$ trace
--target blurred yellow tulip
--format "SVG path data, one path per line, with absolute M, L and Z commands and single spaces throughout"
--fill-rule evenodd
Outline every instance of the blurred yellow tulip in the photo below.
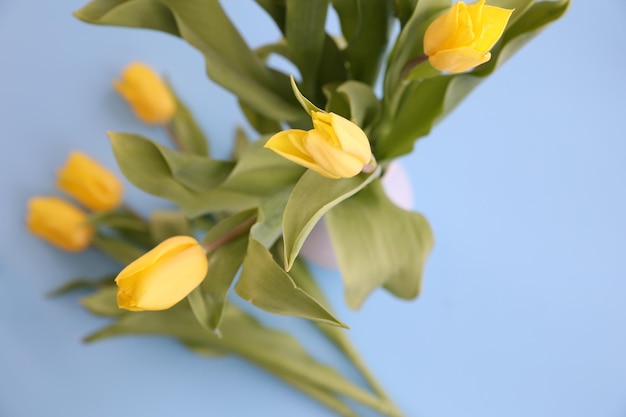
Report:
M 138 62 L 133 62 L 126 67 L 123 71 L 120 79 L 114 82 L 114 87 L 127 101 L 139 119 L 148 124 L 163 124 L 169 121 L 174 115 L 176 111 L 176 101 L 170 89 L 157 73 L 146 65 Z
M 132 262 L 118 274 L 115 280 L 118 287 L 117 302 L 120 308 L 135 311 L 168 309 L 183 299 L 203 281 L 207 273 L 208 263 L 204 249 L 194 238 L 187 236 L 176 236 L 165 240 L 144 255 Z
M 369 140 L 361 128 L 352 122 L 334 113 L 311 111 L 313 129 L 307 131 L 296 129 L 291 129 L 277 133 L 266 142 L 265 147 L 270 149 L 289 160 L 310 169 L 328 178 L 348 178 L 357 175 L 372 159 L 372 155 Z
M 462 1 L 456 3 L 445 13 L 433 21 L 426 30 L 424 37 L 424 52 L 429 58 L 431 65 L 438 70 L 443 72 L 458 73 L 466 71 L 488 61 L 491 57 L 490 50 L 501 37 L 513 11 L 508 9 L 486 5 L 484 0 L 468 6 Z
M 62 249 L 74 252 L 83 250 L 89 246 L 92 240 L 93 233 L 93 229 L 89 222 L 87 214 L 71 204 L 60 198 L 56 197 L 32 197 L 28 203 L 28 210 L 26 222 L 28 230 L 35 235 L 52 244 Z
M 74 151 L 69 156 L 65 164 L 58 173 L 57 180 L 57 186 L 62 190 L 90 209 L 96 211 L 106 211 L 114 209 L 122 203 L 123 189 L 122 184 L 116 175 L 86 155 L 80 152 Z

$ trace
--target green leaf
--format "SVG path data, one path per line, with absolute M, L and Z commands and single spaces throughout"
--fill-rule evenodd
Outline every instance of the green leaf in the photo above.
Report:
M 116 210 L 104 212 L 94 213 L 90 214 L 90 221 L 96 228 L 121 238 L 130 244 L 145 247 L 151 247 L 153 242 L 150 236 L 149 227 L 145 220 L 136 213 L 126 206 L 122 206 Z
M 209 191 L 215 188 L 225 180 L 232 170 L 235 164 L 230 161 L 223 161 L 184 152 L 176 151 L 157 144 L 153 143 L 160 153 L 167 164 L 173 178 L 181 184 L 195 191 Z
M 139 232 L 147 232 L 147 226 L 144 220 L 136 216 L 123 211 L 119 210 L 92 213 L 90 217 L 90 222 L 96 227 L 102 226 L 117 229 L 131 230 Z
M 332 0 L 333 5 L 339 17 L 343 34 L 348 44 L 345 50 L 351 78 L 357 81 L 361 81 L 371 86 L 376 80 L 382 59 L 387 47 L 391 21 L 391 11 L 388 0 Z
M 277 25 L 281 32 L 285 33 L 286 11 L 286 0 L 255 0 L 272 18 Z
M 263 147 L 267 139 L 263 138 L 247 147 L 227 179 L 221 184 L 220 189 L 261 197 L 270 196 L 284 188 L 293 185 L 304 172 L 303 168 L 289 161 L 270 150 Z
M 98 231 L 93 235 L 93 245 L 118 262 L 123 265 L 127 264 L 142 256 L 145 252 L 143 249 L 138 247 L 123 240 L 122 238 L 108 235 Z
M 112 317 L 119 317 L 126 313 L 126 311 L 119 308 L 116 301 L 117 287 L 112 285 L 101 288 L 93 294 L 81 299 L 81 303 L 87 310 L 96 315 Z
M 321 304 L 296 285 L 289 275 L 276 263 L 268 249 L 255 239 L 250 239 L 240 278 L 235 286 L 235 292 L 245 300 L 262 309 L 275 314 L 294 316 L 323 322 L 343 327 L 347 327 L 326 310 Z
M 208 276 L 199 287 L 204 298 L 207 311 L 207 319 L 206 323 L 211 330 L 217 331 L 221 323 L 229 289 L 243 262 L 247 251 L 248 241 L 248 236 L 243 236 L 226 243 L 209 254 L 209 271 Z
M 344 97 L 350 106 L 350 119 L 358 125 L 365 128 L 371 123 L 379 111 L 380 104 L 371 87 L 363 83 L 356 81 L 347 81 L 337 88 L 336 92 Z
M 235 134 L 234 144 L 232 154 L 233 160 L 239 160 L 247 147 L 250 145 L 250 140 L 247 135 L 245 131 L 242 127 L 238 126 L 236 129 Z
M 326 16 L 328 9 L 328 0 L 310 0 L 306 1 L 296 0 L 286 0 L 286 26 L 285 35 L 290 57 L 299 69 L 302 77 L 302 86 L 304 93 L 312 97 L 316 94 L 317 86 L 317 75 L 320 64 L 326 36 L 325 30 Z
M 157 243 L 161 242 L 171 237 L 182 235 L 193 236 L 193 235 L 189 221 L 185 215 L 179 211 L 170 211 L 161 210 L 152 212 L 150 222 L 150 233 L 154 242 Z
M 177 105 L 176 111 L 172 119 L 167 126 L 170 133 L 180 147 L 182 151 L 202 156 L 209 156 L 209 143 L 205 135 L 192 114 L 185 104 L 181 101 L 179 97 L 175 94 Z M 171 85 L 170 90 L 174 91 Z
M 432 232 L 426 220 L 422 215 L 399 208 L 388 199 L 380 181 L 375 181 L 362 190 L 333 209 L 326 215 L 326 222 L 344 282 L 346 303 L 352 308 L 359 308 L 368 295 L 375 289 L 383 285 L 398 297 L 409 299 L 416 297 L 419 293 L 423 268 L 433 244 Z
M 332 397 L 339 399 L 343 397 L 351 399 L 385 413 L 390 411 L 390 406 L 372 394 L 355 385 L 335 371 L 332 367 L 322 364 L 309 354 L 298 341 L 289 334 L 266 327 L 249 315 L 232 305 L 226 309 L 221 329 L 221 337 L 211 332 L 204 330 L 194 317 L 187 303 L 179 303 L 171 309 L 157 312 L 123 312 L 116 322 L 87 337 L 87 341 L 93 341 L 115 336 L 143 334 L 167 336 L 176 338 L 189 348 L 201 354 L 237 354 L 309 394 L 314 393 L 332 393 Z M 346 416 L 354 416 L 345 405 L 332 408 Z M 325 394 L 324 399 L 316 397 L 327 405 L 333 407 L 337 406 L 337 400 L 332 400 Z
M 262 114 L 251 107 L 241 100 L 238 100 L 238 103 L 241 109 L 249 124 L 259 133 L 263 135 L 272 134 L 281 130 L 281 127 L 280 123 L 273 119 L 267 117 Z
M 322 91 L 317 91 L 315 96 L 310 97 L 322 104 L 325 97 L 319 95 L 328 84 L 335 84 L 347 81 L 349 77 L 348 72 L 348 66 L 345 51 L 337 44 L 342 40 L 326 35 L 321 60 L 323 64 L 319 66 L 318 70 L 317 79 L 318 86 L 322 86 Z
M 319 219 L 334 206 L 356 193 L 381 174 L 378 167 L 372 174 L 360 174 L 352 178 L 342 179 L 329 179 L 309 170 L 301 178 L 296 185 L 286 206 L 283 221 L 283 231 L 285 246 L 285 270 L 289 270 L 293 264 L 306 238 Z
M 204 55 L 208 75 L 216 82 L 232 92 L 257 111 L 272 119 L 289 121 L 299 119 L 301 115 L 289 91 L 287 77 L 265 67 L 250 49 L 222 8 L 218 0 L 94 0 L 89 4 L 75 13 L 76 17 L 91 23 L 155 29 L 182 37 Z M 207 24 L 208 18 L 211 24 Z
M 394 0 L 391 5 L 392 10 L 394 15 L 400 22 L 401 27 L 404 27 L 407 22 L 410 18 L 413 13 L 416 1 L 417 0 Z
M 74 13 L 74 16 L 83 21 L 96 24 L 104 24 L 158 30 L 177 36 L 181 36 L 175 17 L 167 7 L 159 2 L 155 1 L 100 0 L 96 0 L 89 3 Z
M 261 202 L 259 207 L 258 222 L 251 228 L 251 236 L 268 249 L 272 247 L 277 240 L 282 236 L 282 217 L 287 203 L 291 194 L 292 188 L 286 188 Z
M 47 297 L 55 297 L 63 295 L 75 291 L 85 289 L 97 289 L 110 286 L 114 283 L 115 275 L 108 275 L 104 277 L 97 280 L 82 278 L 74 279 L 59 287 L 47 293 Z
M 177 204 L 188 216 L 193 217 L 212 211 L 234 211 L 254 207 L 258 199 L 237 191 L 217 189 L 216 185 L 222 179 L 230 164 L 195 155 L 176 152 L 160 146 L 138 135 L 118 133 L 109 133 L 114 153 L 121 170 L 129 181 L 147 193 L 167 199 Z M 204 188 L 209 191 L 196 190 L 191 187 Z M 186 167 L 185 161 L 192 163 Z M 256 161 L 262 165 L 264 161 Z
M 313 111 L 318 112 L 323 112 L 323 110 L 318 107 L 314 104 L 301 93 L 297 85 L 293 76 L 291 75 L 290 80 L 293 93 L 300 104 L 307 114 L 309 114 Z

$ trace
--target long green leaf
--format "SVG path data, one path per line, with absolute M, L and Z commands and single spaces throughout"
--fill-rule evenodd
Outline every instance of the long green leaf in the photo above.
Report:
M 326 16 L 328 9 L 328 0 L 286 0 L 286 28 L 285 35 L 290 57 L 299 69 L 302 77 L 302 86 L 305 95 L 314 96 L 318 89 L 316 78 L 320 64 L 326 35 L 325 30 Z
M 108 235 L 97 230 L 93 237 L 93 245 L 100 250 L 123 265 L 125 265 L 133 261 L 144 254 L 144 250 L 118 237 Z
M 363 82 L 369 85 L 373 84 L 377 77 L 383 55 L 386 50 L 391 21 L 391 10 L 388 0 L 332 0 L 333 5 L 339 17 L 343 35 L 348 44 L 344 51 L 349 63 L 350 79 Z
M 86 341 L 94 341 L 117 336 L 142 334 L 174 337 L 191 349 L 199 353 L 215 355 L 224 354 L 236 354 L 263 368 L 288 382 L 297 381 L 296 387 L 302 389 L 306 386 L 305 392 L 320 391 L 331 393 L 336 398 L 347 397 L 383 412 L 387 412 L 390 407 L 370 393 L 355 385 L 338 373 L 332 368 L 317 361 L 289 334 L 266 327 L 249 315 L 232 305 L 227 307 L 221 329 L 221 337 L 203 329 L 193 315 L 187 303 L 180 303 L 168 310 L 155 312 L 127 312 L 117 309 L 115 302 L 115 287 L 110 290 L 99 292 L 85 300 L 86 307 L 96 314 L 108 313 L 112 316 L 117 316 L 117 320 L 112 324 L 87 337 Z M 323 401 L 331 407 L 336 401 Z M 342 406 L 337 409 L 345 412 L 346 407 Z

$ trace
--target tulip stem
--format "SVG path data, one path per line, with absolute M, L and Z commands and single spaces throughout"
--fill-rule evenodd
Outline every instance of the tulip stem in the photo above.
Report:
M 408 76 L 413 69 L 424 62 L 428 60 L 428 56 L 425 54 L 421 54 L 419 55 L 414 57 L 407 62 L 403 68 L 401 72 L 401 78 L 404 79 Z
M 163 127 L 170 139 L 176 150 L 183 151 L 185 150 L 175 129 L 171 122 L 166 122 L 168 123 L 163 124 Z
M 214 240 L 210 242 L 206 243 L 202 245 L 204 249 L 207 254 L 217 249 L 223 245 L 239 237 L 248 231 L 256 222 L 257 218 L 257 214 L 254 214 L 233 228 L 228 232 L 220 236 Z

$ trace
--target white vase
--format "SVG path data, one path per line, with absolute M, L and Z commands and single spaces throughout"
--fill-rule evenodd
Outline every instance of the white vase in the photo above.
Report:
M 300 254 L 307 260 L 318 266 L 329 268 L 337 268 L 337 262 L 324 219 L 322 218 L 313 229 L 307 238 L 301 249 Z M 407 210 L 412 209 L 413 201 L 413 195 L 410 180 L 406 170 L 399 162 L 395 161 L 390 164 L 381 180 L 385 191 L 390 200 L 400 207 Z

